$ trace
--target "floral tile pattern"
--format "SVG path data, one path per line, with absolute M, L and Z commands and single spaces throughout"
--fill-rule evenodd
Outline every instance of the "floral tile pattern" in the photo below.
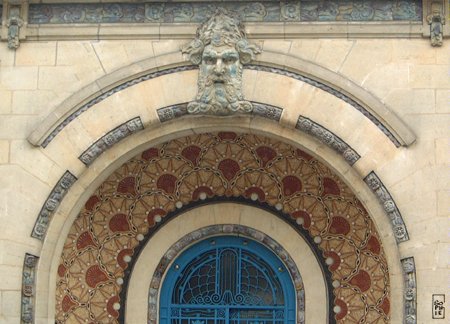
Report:
M 64 247 L 58 271 L 56 302 L 56 323 L 89 321 L 93 323 L 117 322 L 124 307 L 122 288 L 127 281 L 133 259 L 140 247 L 151 234 L 178 210 L 196 202 L 217 198 L 228 199 L 239 197 L 248 203 L 265 204 L 285 215 L 286 220 L 305 233 L 321 253 L 321 262 L 326 265 L 333 292 L 333 312 L 336 323 L 389 323 L 390 306 L 388 266 L 380 238 L 370 217 L 360 202 L 350 190 L 330 169 L 308 154 L 290 145 L 266 137 L 228 132 L 199 134 L 177 139 L 148 149 L 124 164 L 105 181 L 88 200 L 72 226 Z

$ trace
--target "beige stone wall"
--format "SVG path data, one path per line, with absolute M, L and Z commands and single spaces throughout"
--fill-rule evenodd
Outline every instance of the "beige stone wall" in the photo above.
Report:
M 298 71 L 335 85 L 364 100 L 394 128 L 411 141 L 410 130 L 417 140 L 411 145 L 397 148 L 366 118 L 347 103 L 319 89 L 284 76 L 264 72 L 246 71 L 244 75 L 244 93 L 248 99 L 283 107 L 284 111 L 279 124 L 259 118 L 235 117 L 224 119 L 191 117 L 161 125 L 155 110 L 171 104 L 192 100 L 196 90 L 196 71 L 188 71 L 152 79 L 117 93 L 93 107 L 63 129 L 45 149 L 33 145 L 75 106 L 114 83 L 155 68 L 175 65 L 185 61 L 178 49 L 188 40 L 140 41 L 75 41 L 24 42 L 16 52 L 7 49 L 5 44 L 0 44 L 0 221 L 0 323 L 19 323 L 23 259 L 26 252 L 42 256 L 38 268 L 38 302 L 36 309 L 39 323 L 51 323 L 54 315 L 54 285 L 57 263 L 67 231 L 77 212 L 89 195 L 113 169 L 147 145 L 192 132 L 219 129 L 234 129 L 263 133 L 296 143 L 321 158 L 346 180 L 368 207 L 383 238 L 392 273 L 393 305 L 393 323 L 401 323 L 402 281 L 399 258 L 414 256 L 417 269 L 418 295 L 418 323 L 440 323 L 444 321 L 431 320 L 431 293 L 446 293 L 448 284 L 448 256 L 449 200 L 448 169 L 450 80 L 449 76 L 450 48 L 447 40 L 441 48 L 432 48 L 427 39 L 303 39 L 299 40 L 259 40 L 264 50 L 257 61 Z M 396 246 L 388 218 L 362 180 L 373 169 L 379 176 L 396 202 L 408 228 L 410 240 Z M 308 135 L 292 130 L 299 114 L 315 120 L 343 139 L 362 156 L 352 168 L 338 154 Z M 79 178 L 57 210 L 43 243 L 30 235 L 39 212 L 48 195 L 66 169 Z M 77 157 L 97 139 L 122 123 L 139 115 L 147 129 L 124 140 L 105 153 L 87 169 Z

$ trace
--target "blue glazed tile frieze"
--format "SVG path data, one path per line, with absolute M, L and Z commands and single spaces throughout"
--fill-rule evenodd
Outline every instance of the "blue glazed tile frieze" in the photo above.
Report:
M 29 11 L 29 24 L 61 24 L 80 23 L 87 24 L 110 23 L 201 23 L 219 7 L 238 12 L 242 17 L 243 21 L 268 22 L 299 22 L 334 21 L 422 21 L 422 5 L 420 0 L 367 0 L 363 1 L 359 0 L 302 0 L 300 1 L 266 1 L 188 2 L 159 2 L 137 3 L 94 3 L 54 4 L 31 4 Z

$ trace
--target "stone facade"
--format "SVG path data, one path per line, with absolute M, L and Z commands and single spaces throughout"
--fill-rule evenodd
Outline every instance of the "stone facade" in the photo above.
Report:
M 229 116 L 199 116 L 186 114 L 187 104 L 196 98 L 198 71 L 180 49 L 191 41 L 200 22 L 208 15 L 201 2 L 139 4 L 128 0 L 115 7 L 102 3 L 89 5 L 33 1 L 3 1 L 0 52 L 0 220 L 0 323 L 53 323 L 75 315 L 79 319 L 123 319 L 130 323 L 147 320 L 150 282 L 159 261 L 175 242 L 198 229 L 223 224 L 245 225 L 274 239 L 287 251 L 297 265 L 305 287 L 305 323 L 325 323 L 328 318 L 313 318 L 313 314 L 331 312 L 329 320 L 344 323 L 362 321 L 384 323 L 442 323 L 446 320 L 432 319 L 432 294 L 447 294 L 449 236 L 448 131 L 450 106 L 448 1 L 393 1 L 390 7 L 380 7 L 380 1 L 355 2 L 329 1 L 330 7 L 319 6 L 313 1 L 258 1 L 229 2 L 226 7 L 248 6 L 243 19 L 248 40 L 263 50 L 242 72 L 242 94 L 254 107 L 252 114 Z M 308 199 L 322 202 L 327 210 L 310 212 L 314 225 L 307 226 L 307 219 L 292 215 L 302 202 L 309 211 Z M 159 192 L 153 205 L 130 213 L 131 199 L 147 204 L 143 190 Z M 288 164 L 274 173 L 275 164 L 290 158 L 313 169 L 314 178 Z M 163 170 L 156 176 L 147 175 L 148 188 L 139 185 L 141 166 Z M 195 164 L 214 175 L 209 186 Z M 341 269 L 334 269 L 337 248 L 347 251 L 340 258 Z M 145 214 L 153 206 L 166 212 L 162 216 Z M 179 167 L 180 174 L 160 178 L 172 167 Z M 343 203 L 353 207 L 352 212 L 343 213 Z M 88 218 L 95 211 L 106 219 Z M 151 233 L 149 221 L 161 231 Z M 288 202 L 301 196 L 294 208 Z M 353 302 L 361 295 L 365 305 Z M 250 180 L 239 182 L 247 171 Z M 346 244 L 332 246 L 337 238 Z M 348 266 L 358 257 L 366 260 Z M 214 149 L 199 140 L 218 145 Z M 94 196 L 100 197 L 98 202 L 90 205 Z M 139 248 L 141 257 L 131 258 Z M 190 179 L 186 172 L 195 169 Z M 310 265 L 302 264 L 303 255 Z M 91 297 L 88 288 L 97 291 Z

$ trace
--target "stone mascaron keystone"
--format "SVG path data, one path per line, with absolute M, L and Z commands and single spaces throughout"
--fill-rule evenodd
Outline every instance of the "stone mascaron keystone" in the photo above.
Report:
M 195 100 L 188 104 L 187 109 L 189 114 L 206 114 L 223 116 L 238 113 L 250 113 L 254 109 L 251 102 L 244 100 L 242 89 L 242 79 L 243 65 L 255 59 L 256 54 L 261 53 L 261 49 L 257 46 L 248 43 L 243 25 L 237 14 L 220 8 L 211 17 L 198 28 L 196 38 L 182 49 L 182 53 L 188 54 L 190 60 L 194 65 L 199 65 L 198 92 Z

